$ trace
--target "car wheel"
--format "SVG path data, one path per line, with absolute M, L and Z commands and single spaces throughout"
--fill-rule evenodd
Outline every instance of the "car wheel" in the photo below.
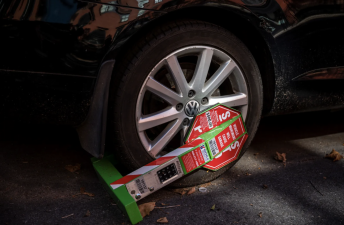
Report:
M 186 104 L 191 101 L 198 101 L 200 111 L 218 103 L 241 110 L 248 131 L 249 137 L 239 157 L 241 157 L 256 132 L 261 115 L 263 90 L 259 71 L 253 56 L 242 42 L 227 30 L 212 24 L 198 21 L 180 21 L 167 24 L 149 32 L 129 50 L 122 60 L 118 61 L 114 72 L 114 76 L 121 76 L 121 82 L 113 81 L 111 85 L 109 108 L 110 106 L 109 126 L 112 131 L 109 136 L 121 164 L 130 171 L 138 168 L 182 145 L 182 141 L 193 115 L 188 114 L 184 109 Z M 181 187 L 195 185 L 211 181 L 233 166 L 235 161 L 224 168 L 215 172 L 201 169 L 172 184 Z

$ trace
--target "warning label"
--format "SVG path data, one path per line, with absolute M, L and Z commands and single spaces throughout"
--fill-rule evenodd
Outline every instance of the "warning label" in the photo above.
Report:
M 211 161 L 202 167 L 213 170 L 217 170 L 223 167 L 236 160 L 248 136 L 249 135 L 245 134 L 235 142 L 231 145 L 229 146 L 222 152 Z
M 148 192 L 148 189 L 144 180 L 144 178 L 139 178 L 135 180 L 135 182 L 141 194 L 146 193 L 144 192 Z
M 208 142 L 209 147 L 213 156 L 214 156 L 223 150 L 231 143 L 241 135 L 245 132 L 243 124 L 241 118 L 239 118 L 235 121 L 225 129 Z
M 203 145 L 198 148 L 197 148 L 186 154 L 181 157 L 183 163 L 185 167 L 185 169 L 187 173 L 191 171 L 205 163 L 210 159 L 208 154 L 204 145 Z
M 205 145 L 204 145 L 200 146 L 200 148 L 204 159 L 205 161 L 205 162 L 210 160 L 208 153 L 208 151 L 206 149 Z
M 215 138 L 212 139 L 208 142 L 209 144 L 210 149 L 213 157 L 214 156 L 218 153 L 219 153 L 219 150 L 217 144 L 215 140 Z
M 219 105 L 202 114 L 197 116 L 193 125 L 191 129 L 190 133 L 185 142 L 186 143 L 187 143 L 193 140 L 202 134 L 223 123 L 239 115 L 240 113 L 236 111 L 221 105 Z
M 207 113 L 206 111 L 206 116 L 208 123 L 208 125 L 210 129 L 213 128 L 213 124 L 211 119 L 211 115 L 209 111 Z

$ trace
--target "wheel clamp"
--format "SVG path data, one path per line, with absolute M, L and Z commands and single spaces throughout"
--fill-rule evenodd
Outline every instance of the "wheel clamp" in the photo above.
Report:
M 93 165 L 101 182 L 114 200 L 116 204 L 128 217 L 133 225 L 143 220 L 136 202 L 167 185 L 201 167 L 213 170 L 217 170 L 237 159 L 241 149 L 247 137 L 246 129 L 240 112 L 222 105 L 218 104 L 213 107 L 206 110 L 200 113 L 194 118 L 184 141 L 186 144 L 178 148 L 125 176 L 121 175 L 116 168 L 116 163 L 112 155 L 100 159 L 92 158 Z

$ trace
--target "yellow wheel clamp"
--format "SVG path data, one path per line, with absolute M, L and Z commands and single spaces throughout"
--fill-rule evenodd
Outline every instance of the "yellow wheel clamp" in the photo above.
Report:
M 186 144 L 123 177 L 115 167 L 116 163 L 112 160 L 114 156 L 108 156 L 101 159 L 92 159 L 94 167 L 100 179 L 121 210 L 127 214 L 132 224 L 136 224 L 143 219 L 138 209 L 136 202 L 195 170 L 202 167 L 213 170 L 217 170 L 232 162 L 237 158 L 244 143 L 247 137 L 246 129 L 240 112 L 220 104 L 218 104 L 210 108 L 199 113 L 193 120 L 184 141 Z

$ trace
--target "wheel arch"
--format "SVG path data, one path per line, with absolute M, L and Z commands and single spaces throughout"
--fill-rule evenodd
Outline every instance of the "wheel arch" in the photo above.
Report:
M 151 21 L 140 28 L 124 43 L 116 53 L 116 62 L 120 62 L 120 56 L 124 54 L 131 47 L 145 35 L 146 35 L 157 26 L 171 21 L 187 19 L 198 20 L 215 24 L 224 28 L 231 32 L 241 40 L 248 48 L 257 62 L 262 78 L 264 94 L 263 115 L 268 114 L 272 107 L 275 94 L 275 78 L 274 61 L 270 49 L 271 35 L 262 28 L 260 28 L 260 20 L 251 13 L 243 12 L 243 10 L 232 8 L 224 8 L 205 6 L 202 7 L 196 6 L 184 8 L 170 12 Z M 115 76 L 114 79 L 118 79 Z
M 145 35 L 146 35 L 157 26 L 171 21 L 187 19 L 198 20 L 215 24 L 228 30 L 238 37 L 248 48 L 257 62 L 262 78 L 264 94 L 263 109 L 263 115 L 269 112 L 273 104 L 275 89 L 275 74 L 273 64 L 273 60 L 268 43 L 262 33 L 266 31 L 259 27 L 259 20 L 252 14 L 247 12 L 243 13 L 242 10 L 230 8 L 229 10 L 217 7 L 211 7 L 189 7 L 173 11 L 156 18 L 134 30 L 128 31 L 125 29 L 119 34 L 118 39 L 109 51 L 104 57 L 103 62 L 111 60 L 111 66 L 109 62 L 107 67 L 103 65 L 100 69 L 97 81 L 98 85 L 95 86 L 94 93 L 91 103 L 89 114 L 85 122 L 77 129 L 82 147 L 96 157 L 103 157 L 105 148 L 105 138 L 108 134 L 106 126 L 107 122 L 107 111 L 112 107 L 108 105 L 108 95 L 110 87 L 110 79 L 112 85 L 118 83 L 120 77 L 116 76 L 116 66 L 120 64 L 123 55 L 127 53 L 128 49 L 136 46 L 135 44 Z M 136 27 L 134 22 L 130 27 Z M 143 23 L 139 19 L 136 23 Z M 113 74 L 109 77 L 107 74 Z M 262 29 L 261 33 L 258 29 Z M 112 60 L 116 60 L 115 64 Z M 112 73 L 109 71 L 111 67 Z M 100 84 L 108 84 L 103 86 Z M 94 129 L 96 124 L 97 129 Z

